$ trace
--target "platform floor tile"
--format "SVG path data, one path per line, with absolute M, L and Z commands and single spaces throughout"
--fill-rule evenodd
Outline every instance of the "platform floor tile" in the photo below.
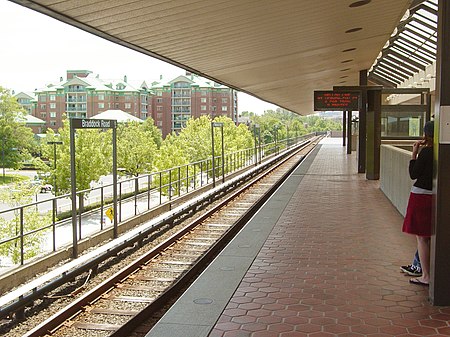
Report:
M 402 218 L 380 190 L 378 181 L 366 181 L 365 175 L 356 173 L 356 155 L 345 155 L 345 148 L 338 145 L 324 144 L 307 172 L 296 172 L 304 176 L 280 218 L 209 335 L 211 337 L 284 337 L 369 336 L 373 337 L 394 336 L 450 336 L 450 307 L 432 307 L 428 301 L 428 288 L 409 284 L 409 277 L 399 271 L 399 265 L 410 263 L 415 250 L 415 238 L 401 233 Z

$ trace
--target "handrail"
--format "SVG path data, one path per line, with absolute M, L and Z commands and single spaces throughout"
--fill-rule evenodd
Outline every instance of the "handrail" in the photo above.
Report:
M 146 204 L 144 212 L 171 201 L 175 197 L 179 197 L 203 187 L 211 182 L 213 174 L 217 177 L 230 174 L 257 163 L 259 154 L 259 161 L 264 160 L 278 153 L 280 149 L 289 148 L 302 140 L 311 138 L 314 134 L 310 134 L 272 143 L 262 144 L 258 147 L 238 151 L 222 155 L 215 156 L 215 172 L 212 172 L 212 158 L 194 162 L 164 170 L 122 180 L 118 182 L 118 215 L 119 223 L 139 214 L 139 202 L 143 200 Z M 51 248 L 46 252 L 55 251 L 68 245 L 72 242 L 65 242 L 57 232 L 66 225 L 70 226 L 70 221 L 62 215 L 66 212 L 70 216 L 71 211 L 70 194 L 64 194 L 46 200 L 38 201 L 0 211 L 0 216 L 16 215 L 21 214 L 16 234 L 10 237 L 4 237 L 0 239 L 0 246 L 14 242 L 20 247 L 20 261 L 12 265 L 24 265 L 26 261 L 24 248 L 24 244 L 32 235 L 51 231 L 49 238 Z M 81 198 L 85 198 L 81 212 L 81 218 L 86 218 L 94 213 L 100 216 L 100 228 L 98 232 L 108 229 L 111 225 L 107 225 L 103 215 L 106 210 L 112 202 L 112 188 L 114 184 L 110 183 L 76 192 L 79 208 L 81 204 Z M 53 220 L 48 225 L 28 230 L 23 215 L 28 208 L 35 208 L 41 214 L 51 212 Z M 79 220 L 78 242 L 95 232 L 82 232 L 82 220 Z M 122 207 L 126 203 L 130 203 L 130 207 Z M 46 209 L 46 204 L 50 203 L 51 207 Z M 130 211 L 134 202 L 134 212 Z M 3 261 L 7 256 L 1 256 Z M 222 160 L 224 165 L 222 170 Z M 87 207 L 88 211 L 84 211 Z

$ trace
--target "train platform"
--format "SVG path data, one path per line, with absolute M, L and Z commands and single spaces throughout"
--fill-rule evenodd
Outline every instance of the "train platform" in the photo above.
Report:
M 262 337 L 391 336 L 450 336 L 450 307 L 432 307 L 428 301 L 428 287 L 409 284 L 409 277 L 400 272 L 399 265 L 410 264 L 415 250 L 415 238 L 401 232 L 403 218 L 379 189 L 379 182 L 366 180 L 365 175 L 357 173 L 356 154 L 347 155 L 341 139 L 326 138 L 302 163 L 246 226 L 153 328 L 146 337 Z

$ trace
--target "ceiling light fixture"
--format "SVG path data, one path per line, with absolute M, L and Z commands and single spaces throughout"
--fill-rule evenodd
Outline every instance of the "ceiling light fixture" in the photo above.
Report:
M 362 30 L 362 28 L 360 27 L 357 27 L 350 29 L 344 32 L 347 33 L 351 33 L 356 32 Z
M 361 1 L 357 1 L 350 4 L 349 7 L 352 8 L 363 6 L 368 4 L 372 1 L 370 0 L 359 0 Z

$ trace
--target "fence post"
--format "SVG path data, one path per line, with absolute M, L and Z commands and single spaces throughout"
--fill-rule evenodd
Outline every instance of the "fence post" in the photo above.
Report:
M 20 210 L 20 239 L 21 261 L 21 265 L 25 264 L 24 263 L 24 225 L 23 221 L 24 221 L 23 207 L 21 207 Z

